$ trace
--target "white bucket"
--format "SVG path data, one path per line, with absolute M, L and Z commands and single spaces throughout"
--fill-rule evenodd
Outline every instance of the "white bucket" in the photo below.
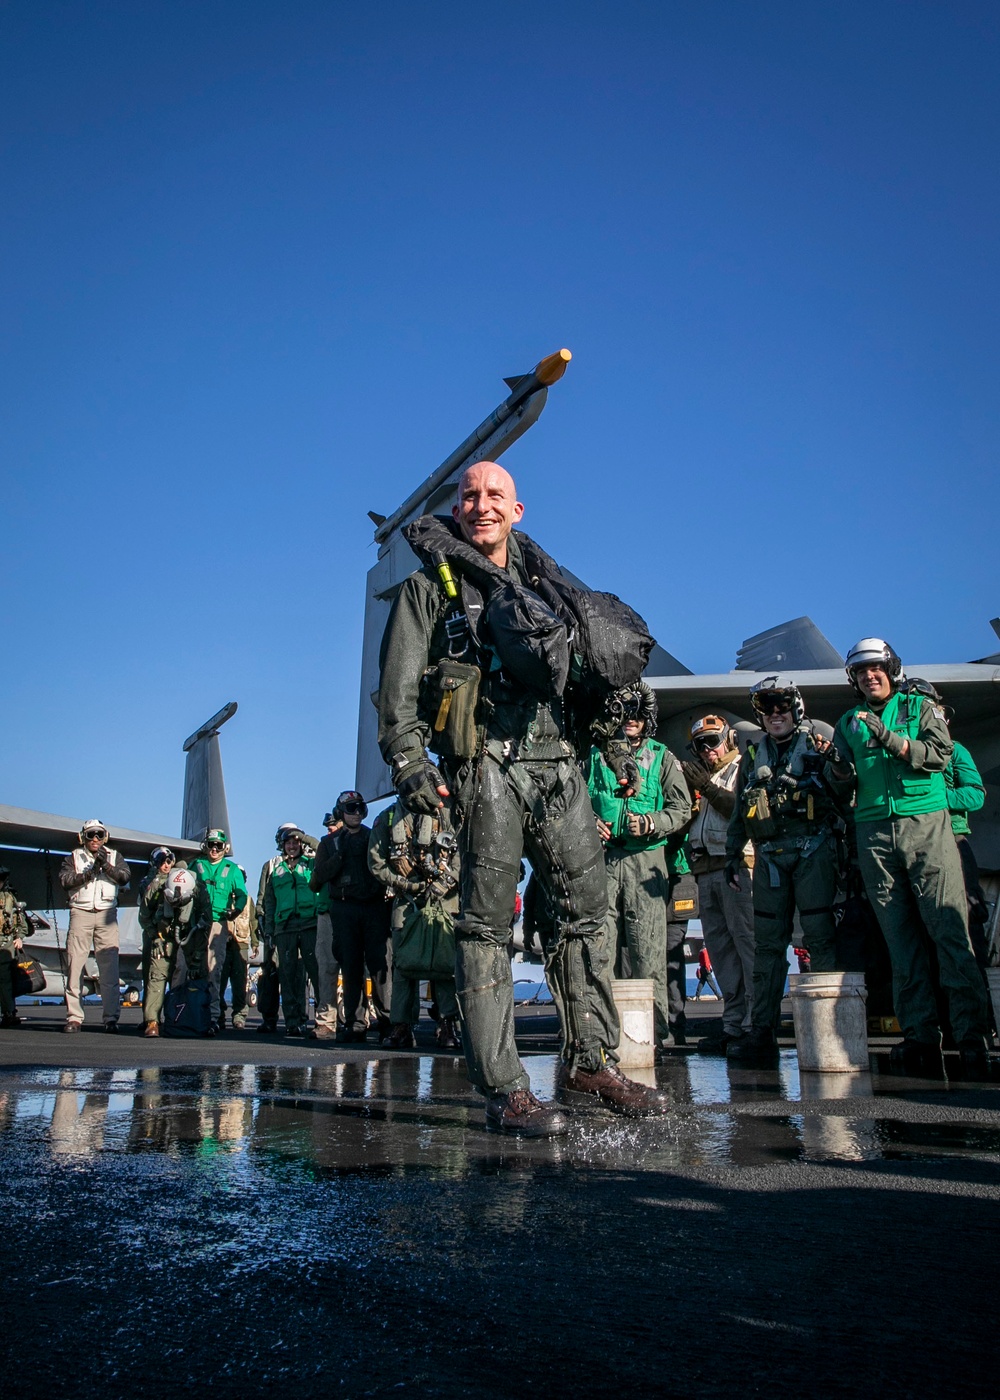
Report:
M 817 1071 L 825 1073 L 857 1072 L 869 1068 L 867 1037 L 866 1001 L 867 995 L 863 973 L 830 972 L 790 974 L 790 988 L 797 1053 L 800 1071 Z
M 986 973 L 994 1016 L 998 1028 L 1000 1028 L 1000 967 L 987 967 Z
M 651 979 L 624 979 L 612 981 L 613 994 L 621 1025 L 621 1035 L 618 1050 L 620 1067 L 624 1070 L 632 1068 L 653 1067 L 655 1061 L 654 983 Z

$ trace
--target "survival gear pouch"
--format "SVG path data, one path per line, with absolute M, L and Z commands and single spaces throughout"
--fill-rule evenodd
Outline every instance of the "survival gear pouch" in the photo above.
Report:
M 760 784 L 746 787 L 742 796 L 744 820 L 751 840 L 757 842 L 769 840 L 778 834 L 779 824 L 772 812 L 769 793 L 766 786 Z
M 402 927 L 393 934 L 393 969 L 400 975 L 411 979 L 455 977 L 456 946 L 453 919 L 439 901 L 429 899 L 422 907 L 410 902 L 407 909 Z
M 429 747 L 440 756 L 466 759 L 474 757 L 478 751 L 481 736 L 476 717 L 481 677 L 480 669 L 474 665 L 445 658 L 426 670 L 421 682 L 421 711 L 431 723 L 432 737 Z

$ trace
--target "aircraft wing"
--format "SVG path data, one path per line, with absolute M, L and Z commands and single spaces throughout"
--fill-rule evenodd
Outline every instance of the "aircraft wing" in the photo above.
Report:
M 65 909 L 65 896 L 57 880 L 62 858 L 79 845 L 78 834 L 84 819 L 64 817 L 0 804 L 0 862 L 11 869 L 10 884 L 31 910 Z M 133 869 L 133 881 L 119 896 L 123 904 L 135 904 L 139 879 L 146 869 L 150 853 L 158 846 L 166 846 L 191 860 L 201 848 L 198 842 L 111 826 L 109 830 L 109 844 L 120 852 Z

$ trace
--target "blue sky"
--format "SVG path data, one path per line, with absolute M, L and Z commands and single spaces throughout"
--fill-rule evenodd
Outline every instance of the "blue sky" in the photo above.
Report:
M 237 856 L 258 867 L 279 820 L 312 826 L 353 775 L 364 576 L 375 556 L 366 510 L 390 511 L 505 394 L 501 379 L 565 344 L 575 357 L 537 426 L 505 457 L 527 505 L 524 527 L 576 572 L 638 605 L 661 642 L 694 669 L 729 670 L 744 636 L 807 612 L 841 649 L 864 633 L 884 634 L 910 660 L 965 660 L 995 650 L 998 402 L 998 9 L 994 3 L 507 3 L 101 3 L 14 2 L 0 12 L 3 315 L 0 367 L 3 478 L 4 802 L 169 832 L 179 825 L 183 737 L 231 697 L 241 705 L 222 742 Z

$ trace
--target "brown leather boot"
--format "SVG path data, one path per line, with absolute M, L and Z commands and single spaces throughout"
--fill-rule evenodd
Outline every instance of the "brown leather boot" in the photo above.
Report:
M 668 1094 L 655 1088 L 645 1086 L 627 1078 L 617 1066 L 609 1063 L 596 1071 L 577 1070 L 571 1074 L 565 1063 L 559 1069 L 557 1097 L 561 1103 L 574 1104 L 597 1103 L 613 1112 L 630 1117 L 647 1117 L 667 1113 L 672 1103 Z
M 569 1126 L 567 1117 L 553 1104 L 540 1102 L 528 1089 L 517 1089 L 507 1094 L 492 1094 L 486 1100 L 486 1126 L 488 1130 L 527 1137 L 552 1137 L 566 1134 Z
M 145 1023 L 144 1036 L 148 1038 L 160 1037 L 160 1031 L 158 1022 L 154 1021 L 149 1021 Z
M 396 1050 L 411 1049 L 415 1047 L 415 1040 L 411 1026 L 405 1023 L 394 1025 L 384 1042 L 388 1048 Z

